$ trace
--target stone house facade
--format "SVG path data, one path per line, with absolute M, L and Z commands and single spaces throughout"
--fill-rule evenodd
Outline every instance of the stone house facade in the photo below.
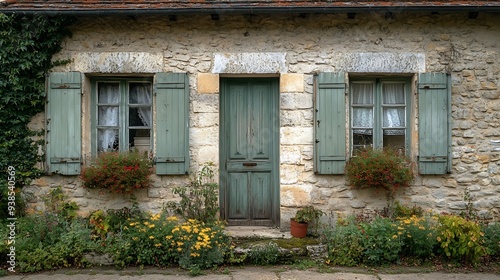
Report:
M 419 174 L 411 187 L 398 191 L 396 198 L 406 205 L 415 205 L 438 212 L 457 212 L 467 209 L 463 191 L 470 190 L 475 208 L 485 217 L 500 220 L 500 5 L 492 1 L 479 1 L 474 5 L 433 2 L 425 6 L 375 4 L 375 8 L 364 1 L 351 1 L 350 7 L 338 1 L 325 2 L 323 7 L 316 7 L 309 1 L 297 1 L 311 6 L 280 6 L 281 1 L 251 2 L 217 6 L 216 0 L 204 12 L 196 1 L 157 1 L 164 9 L 153 10 L 139 5 L 133 11 L 118 7 L 111 10 L 97 5 L 92 11 L 82 6 L 66 7 L 61 0 L 58 6 L 5 6 L 0 10 L 51 13 L 73 13 L 78 19 L 70 28 L 73 35 L 64 42 L 63 49 L 54 59 L 70 59 L 71 63 L 54 68 L 47 81 L 47 111 L 34 117 L 31 124 L 34 129 L 45 129 L 48 144 L 42 148 L 47 160 L 41 165 L 48 173 L 23 190 L 33 208 L 44 209 L 39 197 L 54 187 L 61 186 L 67 195 L 80 206 L 82 213 L 89 213 L 95 210 L 131 206 L 128 197 L 84 189 L 78 175 L 98 151 L 108 148 L 128 149 L 133 146 L 148 150 L 156 161 L 153 187 L 136 193 L 140 207 L 147 211 L 159 212 L 166 202 L 175 199 L 171 188 L 186 184 L 205 162 L 214 162 L 219 171 L 221 215 L 232 224 L 288 227 L 290 218 L 301 206 L 312 205 L 328 213 L 328 220 L 339 214 L 380 211 L 386 204 L 385 196 L 370 190 L 352 190 L 342 173 L 345 163 L 359 147 L 397 147 L 412 159 Z M 169 5 L 174 3 L 192 3 L 183 9 Z M 139 135 L 146 137 L 146 144 L 139 143 Z

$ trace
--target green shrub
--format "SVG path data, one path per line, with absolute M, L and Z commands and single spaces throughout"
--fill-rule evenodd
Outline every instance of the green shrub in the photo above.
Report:
M 423 259 L 433 256 L 434 249 L 437 243 L 436 236 L 436 224 L 435 217 L 424 216 L 420 217 L 414 215 L 407 218 L 399 218 L 398 235 L 403 243 L 402 252 L 407 256 L 414 256 Z
M 279 247 L 277 244 L 272 241 L 266 244 L 259 244 L 252 247 L 248 254 L 247 258 L 252 264 L 261 265 L 269 265 L 276 264 L 279 260 L 280 255 L 281 255 Z
M 386 191 L 388 197 L 392 197 L 398 188 L 407 187 L 411 184 L 415 176 L 410 166 L 410 162 L 403 157 L 398 155 L 396 152 L 389 149 L 383 150 L 367 150 L 359 151 L 354 158 L 353 156 L 346 165 L 346 176 L 348 180 L 354 188 L 364 189 L 367 188 L 381 189 Z
M 491 256 L 498 257 L 500 257 L 500 222 L 496 222 L 491 224 L 483 226 L 484 238 L 484 245 L 487 249 L 487 253 Z
M 359 225 L 354 222 L 354 218 L 349 218 L 351 219 L 339 221 L 335 228 L 331 230 L 325 230 L 324 233 L 328 249 L 328 259 L 331 264 L 343 266 L 356 266 L 362 262 L 364 248 L 363 243 L 364 236 Z
M 184 268 L 189 269 L 196 267 L 203 269 L 214 266 L 223 262 L 224 258 L 230 247 L 229 237 L 225 235 L 223 223 L 219 222 L 208 224 L 192 219 L 182 223 L 174 216 L 169 217 L 164 213 L 152 215 L 144 220 L 131 219 L 127 226 L 123 226 L 123 231 L 114 237 L 108 250 L 113 257 L 116 264 L 121 267 L 129 265 L 150 265 L 165 266 L 177 264 Z
M 397 260 L 402 247 L 402 243 L 398 237 L 398 227 L 390 219 L 377 217 L 370 223 L 361 223 L 362 232 L 365 238 L 363 238 L 364 256 L 364 262 L 371 265 L 378 265 L 391 263 Z
M 437 239 L 440 250 L 440 253 L 453 260 L 470 262 L 475 264 L 479 261 L 480 257 L 484 255 L 486 251 L 482 244 L 482 236 L 484 235 L 481 231 L 480 225 L 474 221 L 470 221 L 458 216 L 448 215 L 441 215 L 439 218 L 439 224 L 437 230 Z
M 150 186 L 151 180 L 148 176 L 152 174 L 152 163 L 150 159 L 136 152 L 107 152 L 99 155 L 95 162 L 90 166 L 84 169 L 82 173 L 81 178 L 85 187 L 92 189 L 96 188 L 106 190 L 115 193 L 130 193 L 136 189 L 146 188 Z
M 205 164 L 188 186 L 184 187 L 177 187 L 173 189 L 173 193 L 179 195 L 181 199 L 180 202 L 175 202 L 171 201 L 167 204 L 167 208 L 171 209 L 178 215 L 185 219 L 193 219 L 201 221 L 212 222 L 217 220 L 217 214 L 219 210 L 218 203 L 218 195 L 219 185 L 215 183 L 214 178 L 215 173 L 213 163 L 210 162 Z
M 99 245 L 91 240 L 91 230 L 85 221 L 80 219 L 76 219 L 68 221 L 62 217 L 55 216 L 51 214 L 35 215 L 19 219 L 19 231 L 16 237 L 16 249 L 17 261 L 21 272 L 34 272 L 42 270 L 47 270 L 73 266 L 80 267 L 85 265 L 84 253 L 94 251 L 99 251 Z

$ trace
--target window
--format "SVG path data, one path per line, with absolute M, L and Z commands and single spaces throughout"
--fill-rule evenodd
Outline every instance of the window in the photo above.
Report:
M 354 155 L 358 149 L 367 149 L 392 148 L 403 154 L 408 150 L 408 117 L 409 109 L 408 105 L 409 95 L 409 81 L 405 80 L 381 79 L 372 79 L 370 80 L 352 80 L 350 86 L 350 107 L 351 123 L 350 127 L 351 139 L 351 151 Z
M 95 94 L 93 94 L 94 101 L 93 130 L 93 151 L 99 153 L 109 151 L 114 151 L 139 150 L 140 152 L 149 151 L 151 146 L 152 124 L 152 83 L 150 80 L 138 79 L 108 79 L 94 81 Z
M 82 72 L 55 72 L 49 74 L 47 87 L 46 134 L 46 166 L 48 172 L 66 175 L 79 175 L 81 170 L 82 158 L 82 139 L 87 139 L 87 133 L 90 133 L 91 143 L 91 155 L 96 156 L 98 152 L 109 151 L 126 151 L 132 149 L 151 151 L 154 135 L 156 144 L 154 152 L 155 172 L 159 175 L 189 174 L 189 76 L 185 73 L 168 73 L 160 72 L 149 78 L 97 78 L 91 79 L 90 113 L 91 127 L 90 131 L 82 130 L 82 111 L 87 105 L 82 106 L 82 83 Z M 153 103 L 155 124 L 153 129 Z M 155 101 L 152 103 L 153 89 Z
M 418 141 L 410 145 L 410 118 L 413 105 L 410 101 L 410 78 L 379 77 L 370 79 L 356 77 L 350 77 L 350 86 L 347 93 L 346 80 L 347 74 L 342 72 L 323 72 L 315 76 L 314 83 L 314 172 L 318 174 L 343 174 L 348 156 L 360 148 L 376 148 L 393 147 L 401 150 L 405 155 L 409 155 L 410 146 L 419 147 L 411 153 L 417 155 L 419 174 L 445 174 L 451 172 L 451 76 L 445 73 L 420 73 L 417 80 L 414 99 L 418 104 L 418 109 L 416 126 Z M 349 119 L 345 118 L 349 110 Z

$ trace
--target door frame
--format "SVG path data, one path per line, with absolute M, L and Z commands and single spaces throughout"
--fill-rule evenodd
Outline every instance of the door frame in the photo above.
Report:
M 220 77 L 219 116 L 219 180 L 219 195 L 220 217 L 229 222 L 229 225 L 267 226 L 276 227 L 280 227 L 280 156 L 280 147 L 279 143 L 280 135 L 280 100 L 279 77 Z M 271 224 L 268 222 L 260 222 L 257 220 L 245 222 L 232 222 L 228 220 L 228 192 L 226 191 L 228 182 L 227 163 L 227 148 L 228 146 L 226 134 L 231 118 L 226 115 L 226 95 L 229 90 L 228 81 L 235 81 L 256 82 L 266 80 L 272 82 L 271 89 L 271 104 L 273 120 L 272 136 L 272 153 L 271 157 L 272 167 L 272 196 L 271 201 L 272 205 L 271 214 Z

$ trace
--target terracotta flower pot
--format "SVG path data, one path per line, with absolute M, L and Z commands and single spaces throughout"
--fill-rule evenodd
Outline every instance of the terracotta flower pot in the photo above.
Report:
M 301 223 L 297 222 L 293 219 L 290 220 L 291 226 L 290 224 L 291 235 L 295 237 L 302 238 L 304 238 L 305 237 L 307 233 L 308 223 Z

